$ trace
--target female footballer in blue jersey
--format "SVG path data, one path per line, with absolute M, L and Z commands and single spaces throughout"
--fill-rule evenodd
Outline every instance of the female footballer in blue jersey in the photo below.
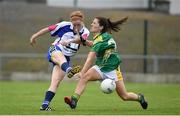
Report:
M 51 36 L 53 37 L 57 37 L 50 47 L 48 51 L 48 57 L 47 55 L 48 61 L 52 63 L 54 67 L 53 68 L 50 86 L 48 90 L 45 94 L 45 97 L 43 102 L 40 108 L 40 110 L 52 110 L 49 106 L 51 101 L 55 95 L 56 92 L 60 82 L 62 81 L 66 73 L 69 78 L 70 78 L 75 74 L 79 72 L 80 71 L 80 67 L 79 66 L 72 68 L 70 65 L 70 57 L 76 54 L 81 44 L 89 46 L 93 45 L 92 44 L 92 42 L 87 40 L 87 39 L 89 35 L 89 30 L 85 27 L 83 22 L 84 20 L 84 14 L 80 11 L 75 11 L 71 13 L 70 18 L 70 22 L 68 22 L 64 21 L 39 30 L 37 33 L 33 34 L 31 38 L 30 39 L 30 44 L 33 46 L 36 42 L 36 41 L 40 36 L 50 32 Z M 75 42 L 76 43 L 71 43 L 71 41 Z
M 64 98 L 65 102 L 71 107 L 69 108 L 75 109 L 77 105 L 78 101 L 80 97 L 83 93 L 89 81 L 102 80 L 108 78 L 115 80 L 116 86 L 116 91 L 119 97 L 126 101 L 138 101 L 142 107 L 143 109 L 147 109 L 148 105 L 147 101 L 145 99 L 143 94 L 138 94 L 131 92 L 127 92 L 124 84 L 123 77 L 121 73 L 120 68 L 121 59 L 118 52 L 116 50 L 116 43 L 110 33 L 112 31 L 118 32 L 120 29 L 120 25 L 127 20 L 127 18 L 114 22 L 113 22 L 109 19 L 102 17 L 96 17 L 92 22 L 90 31 L 95 34 L 94 35 L 93 41 L 94 39 L 93 45 L 91 48 L 91 50 L 88 55 L 87 59 L 80 73 L 79 72 L 80 79 L 76 87 L 74 95 L 73 94 L 70 98 L 69 96 Z M 96 65 L 92 66 L 94 62 L 95 59 L 95 64 Z

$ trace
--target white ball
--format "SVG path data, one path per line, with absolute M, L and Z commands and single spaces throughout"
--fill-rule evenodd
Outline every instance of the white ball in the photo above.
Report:
M 101 89 L 104 93 L 108 94 L 112 93 L 115 89 L 116 88 L 116 84 L 114 80 L 110 79 L 104 79 L 101 83 Z

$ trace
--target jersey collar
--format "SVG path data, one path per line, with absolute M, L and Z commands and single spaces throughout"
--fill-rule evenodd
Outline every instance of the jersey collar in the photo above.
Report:
M 101 33 L 99 33 L 97 34 L 93 37 L 93 40 L 97 39 L 99 35 L 100 37 Z

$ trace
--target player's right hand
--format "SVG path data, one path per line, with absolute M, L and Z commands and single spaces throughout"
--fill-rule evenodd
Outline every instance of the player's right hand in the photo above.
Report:
M 30 39 L 30 44 L 32 47 L 35 43 L 36 45 L 36 40 L 33 35 Z

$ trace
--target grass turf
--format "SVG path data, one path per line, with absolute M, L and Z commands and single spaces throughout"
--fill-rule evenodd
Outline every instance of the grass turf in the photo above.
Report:
M 72 110 L 64 103 L 63 98 L 64 96 L 72 94 L 76 85 L 76 82 L 63 82 L 60 86 L 56 95 L 51 104 L 55 111 L 51 112 L 47 112 L 39 111 L 39 108 L 44 97 L 44 93 L 49 86 L 49 82 L 4 82 L 0 81 L 0 115 L 5 114 L 10 115 L 29 114 L 44 115 L 48 114 L 53 115 L 77 115 L 81 114 L 86 115 L 120 115 L 127 114 L 140 115 L 138 114 L 145 115 L 149 115 L 168 114 L 166 115 L 175 114 L 180 114 L 180 93 L 179 91 L 180 85 L 176 84 L 140 84 L 126 83 L 126 87 L 128 91 L 131 91 L 144 93 L 149 103 L 149 108 L 146 110 L 142 110 L 140 106 L 137 102 L 124 102 L 120 99 L 118 97 L 115 92 L 113 94 L 107 95 L 101 92 L 99 88 L 99 83 L 94 83 L 96 82 L 89 83 L 87 88 L 85 92 L 81 98 L 78 105 L 77 109 Z

